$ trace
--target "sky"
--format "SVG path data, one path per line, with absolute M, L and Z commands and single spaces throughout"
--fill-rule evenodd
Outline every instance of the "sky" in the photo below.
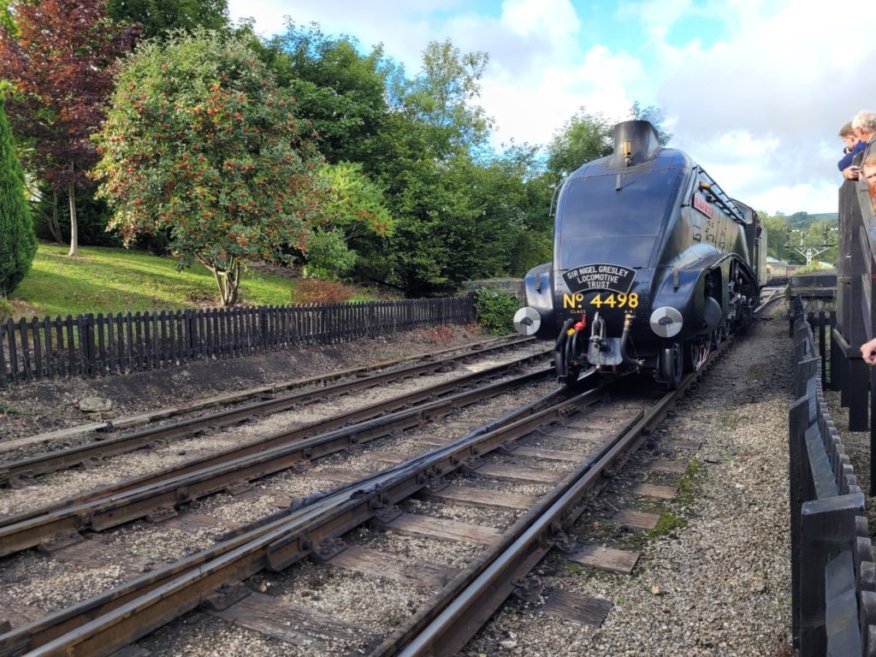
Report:
M 497 148 L 514 142 L 545 145 L 581 107 L 614 121 L 626 119 L 633 101 L 664 110 L 664 127 L 674 135 L 668 146 L 682 149 L 706 169 L 728 194 L 765 213 L 836 212 L 838 188 L 842 180 L 835 164 L 843 154 L 837 131 L 861 109 L 876 110 L 876 88 L 866 70 L 876 67 L 876 39 L 868 39 L 857 20 L 855 5 L 819 0 L 433 0 L 227 0 L 232 20 L 254 18 L 256 31 L 265 36 L 284 32 L 287 16 L 300 26 L 315 22 L 325 34 L 355 36 L 364 51 L 382 43 L 387 56 L 403 63 L 410 78 L 419 71 L 423 50 L 428 42 L 448 39 L 463 52 L 484 51 L 490 60 L 481 82 L 480 104 L 495 121 L 493 141 Z

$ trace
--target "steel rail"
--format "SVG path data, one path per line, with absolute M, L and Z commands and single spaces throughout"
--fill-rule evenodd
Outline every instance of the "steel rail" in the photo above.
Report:
M 179 416 L 211 408 L 241 403 L 254 398 L 264 398 L 269 395 L 275 395 L 283 391 L 314 386 L 323 386 L 339 379 L 364 376 L 370 373 L 409 363 L 428 361 L 448 354 L 479 350 L 489 346 L 500 348 L 512 348 L 535 339 L 506 336 L 406 357 L 378 362 L 372 365 L 333 371 L 325 374 L 267 384 L 234 392 L 193 400 L 179 405 L 97 422 L 91 422 L 15 439 L 0 442 L 0 453 L 61 439 L 66 440 L 85 437 L 90 434 L 100 434 L 131 429 Z
M 771 295 L 764 300 L 753 310 L 753 314 L 757 314 L 777 300 L 784 298 L 788 286 L 783 286 L 772 291 Z
M 433 401 L 444 395 L 534 363 L 551 352 L 546 351 L 541 354 L 535 354 L 510 362 L 457 378 L 450 381 L 397 396 L 379 403 L 349 411 L 325 420 L 318 420 L 293 429 L 281 431 L 223 451 L 115 484 L 87 491 L 32 510 L 0 517 L 0 528 L 40 515 L 114 495 L 130 490 L 209 467 L 228 462 L 335 429 L 372 419 L 388 413 L 408 408 L 424 401 Z
M 18 480 L 30 478 L 136 450 L 157 443 L 186 437 L 208 430 L 213 430 L 255 418 L 291 409 L 298 405 L 339 395 L 438 370 L 454 363 L 486 355 L 518 345 L 524 341 L 496 345 L 442 359 L 418 363 L 402 368 L 344 381 L 312 390 L 298 392 L 271 399 L 266 399 L 161 426 L 151 427 L 114 438 L 93 442 L 61 451 L 46 453 L 16 461 L 0 463 L 0 485 L 9 484 L 18 485 Z
M 290 442 L 283 437 L 297 432 L 284 432 L 268 438 L 271 447 L 240 448 L 246 453 L 236 457 L 214 456 L 212 462 L 193 469 L 184 467 L 165 476 L 146 476 L 143 484 L 94 494 L 77 503 L 73 500 L 56 504 L 46 511 L 39 510 L 8 518 L 0 528 L 0 556 L 6 556 L 57 538 L 75 535 L 84 530 L 102 531 L 149 515 L 160 509 L 174 509 L 180 505 L 290 468 L 306 466 L 314 459 L 325 457 L 378 438 L 419 425 L 481 400 L 550 376 L 551 370 L 546 369 L 462 392 L 410 408 L 411 394 L 391 401 L 394 408 L 404 408 L 368 420 Z M 443 391 L 457 389 L 461 386 L 460 378 L 437 386 Z M 477 377 L 484 378 L 496 372 L 486 371 L 464 377 L 469 383 Z M 419 396 L 435 396 L 433 389 L 419 392 Z M 507 364 L 493 369 L 508 369 Z
M 729 340 L 719 346 L 701 369 L 686 376 L 676 390 L 667 393 L 649 409 L 608 440 L 534 508 L 521 517 L 499 542 L 453 579 L 423 610 L 394 632 L 369 653 L 369 657 L 412 657 L 426 655 L 433 657 L 449 657 L 457 654 L 517 587 L 517 583 L 536 567 L 554 546 L 564 530 L 572 525 L 586 508 L 580 502 L 603 481 L 603 475 L 617 469 L 641 444 L 645 436 L 659 424 L 673 405 L 730 347 L 733 341 Z
M 423 488 L 431 481 L 461 467 L 467 461 L 563 419 L 588 403 L 595 403 L 609 386 L 602 386 L 555 404 L 556 399 L 569 397 L 565 390 L 554 392 L 507 417 L 516 419 L 498 428 L 472 432 L 451 444 L 393 467 L 362 482 L 326 495 L 310 504 L 241 535 L 91 599 L 0 635 L 0 656 L 31 655 L 99 656 L 109 654 L 143 636 L 196 606 L 227 583 L 243 579 L 264 569 L 281 570 L 312 553 L 321 551 L 321 547 Z M 535 410 L 553 400 L 553 405 L 543 410 Z

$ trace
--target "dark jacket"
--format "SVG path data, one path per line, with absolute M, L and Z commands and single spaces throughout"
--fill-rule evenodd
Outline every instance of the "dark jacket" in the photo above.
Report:
M 867 144 L 861 141 L 858 141 L 852 150 L 845 154 L 843 158 L 838 163 L 838 169 L 842 171 L 851 166 L 854 156 L 861 152 L 866 148 Z

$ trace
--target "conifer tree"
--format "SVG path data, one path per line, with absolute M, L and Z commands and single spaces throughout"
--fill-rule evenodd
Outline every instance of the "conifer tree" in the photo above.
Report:
M 0 299 L 11 293 L 29 271 L 37 246 L 33 224 L 24 193 L 24 174 L 15 152 L 13 138 L 6 115 L 2 94 L 0 94 Z

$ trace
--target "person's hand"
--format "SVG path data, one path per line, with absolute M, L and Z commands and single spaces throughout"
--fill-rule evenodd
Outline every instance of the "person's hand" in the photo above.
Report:
M 863 359 L 867 364 L 872 365 L 876 364 L 876 338 L 875 338 L 863 344 L 860 349 Z
M 850 166 L 845 169 L 842 172 L 843 177 L 849 180 L 858 180 L 860 171 L 860 167 L 856 166 Z

